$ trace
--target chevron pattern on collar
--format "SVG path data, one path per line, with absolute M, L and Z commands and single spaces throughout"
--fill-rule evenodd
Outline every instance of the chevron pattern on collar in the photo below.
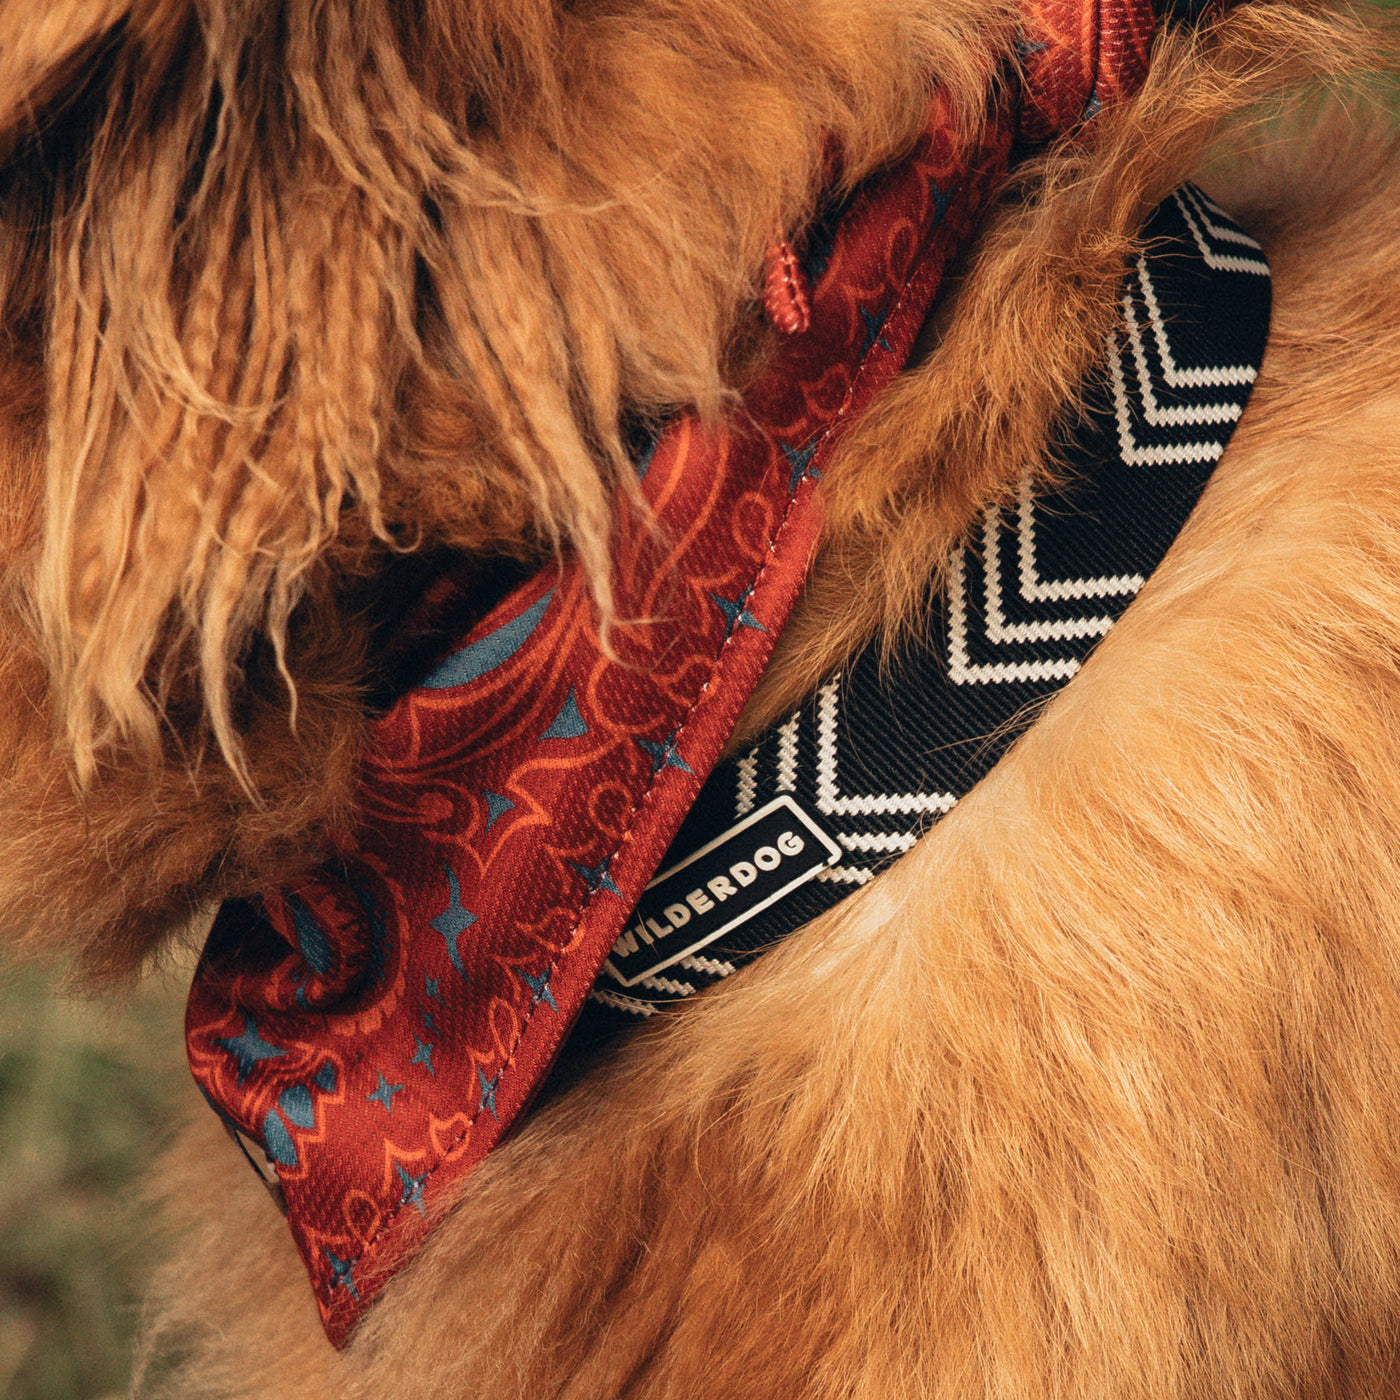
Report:
M 575 1034 L 574 1048 L 648 1018 L 732 974 L 892 863 L 989 771 L 1050 695 L 1071 679 L 1142 588 L 1189 516 L 1242 413 L 1263 356 L 1270 311 L 1270 273 L 1259 246 L 1195 187 L 1186 185 L 1155 210 L 1121 292 L 1122 320 L 1089 387 L 1090 414 L 1073 439 L 1066 486 L 1037 496 L 1027 482 L 1013 511 L 987 514 L 976 536 L 953 562 L 928 643 L 907 651 L 894 668 L 881 668 L 878 646 L 871 646 L 747 751 L 716 767 L 598 979 Z M 692 884 L 712 903 L 699 876 L 671 881 L 668 875 L 737 827 L 784 797 L 832 838 L 841 852 L 778 899 L 736 924 L 744 905 L 739 887 L 711 910 L 688 912 L 683 899 Z M 656 975 L 636 976 L 638 938 L 656 950 Z M 733 860 L 751 858 L 753 841 L 735 837 Z M 708 926 L 725 930 L 703 942 Z

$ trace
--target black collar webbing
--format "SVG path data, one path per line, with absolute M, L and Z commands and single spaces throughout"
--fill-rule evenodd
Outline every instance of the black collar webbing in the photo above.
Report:
M 926 642 L 905 650 L 891 667 L 873 644 L 745 753 L 715 768 L 601 974 L 575 1034 L 586 1041 L 646 1018 L 730 974 L 890 865 L 991 768 L 1050 696 L 1072 677 L 1162 559 L 1195 505 L 1243 409 L 1263 356 L 1270 315 L 1269 271 L 1259 247 L 1196 189 L 1185 185 L 1153 212 L 1122 290 L 1122 321 L 1088 387 L 1089 413 L 1073 436 L 1067 486 L 1033 497 L 1028 487 L 1015 510 L 989 517 L 953 567 Z

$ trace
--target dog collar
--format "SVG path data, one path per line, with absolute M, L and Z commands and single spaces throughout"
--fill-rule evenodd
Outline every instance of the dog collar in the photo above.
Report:
M 360 825 L 352 844 L 300 886 L 222 907 L 197 970 L 186 1016 L 192 1072 L 211 1105 L 276 1187 L 330 1337 L 337 1346 L 427 1231 L 455 1182 L 487 1154 L 526 1107 L 724 745 L 800 589 L 820 526 L 816 481 L 839 433 L 904 365 L 948 262 L 964 245 L 1009 162 L 1018 98 L 1009 84 L 980 132 L 961 138 L 943 99 L 933 96 L 928 128 L 906 161 L 861 188 L 807 267 L 812 284 L 806 329 L 785 339 L 745 399 L 743 418 L 715 431 L 680 415 L 636 462 L 647 512 L 623 505 L 616 533 L 614 587 L 619 624 L 603 646 L 582 572 L 572 561 L 544 571 L 511 593 L 376 723 L 359 774 Z M 1134 0 L 1044 0 L 1026 14 L 1019 126 L 1031 138 L 1063 130 L 1134 89 L 1145 71 L 1152 11 Z
M 1036 493 L 1027 481 L 1013 510 L 989 512 L 929 609 L 935 624 L 892 661 L 874 643 L 746 751 L 717 765 L 607 960 L 570 1041 L 570 1051 L 655 1015 L 736 971 L 888 867 L 992 768 L 1055 691 L 1074 675 L 1155 569 L 1197 502 L 1243 410 L 1263 358 L 1271 307 L 1269 270 L 1259 246 L 1198 190 L 1186 185 L 1153 211 L 1121 294 L 1122 318 L 1088 387 L 1086 410 L 1064 455 L 1063 487 Z

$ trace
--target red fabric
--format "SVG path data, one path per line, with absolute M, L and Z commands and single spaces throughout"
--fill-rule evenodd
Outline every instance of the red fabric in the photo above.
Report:
M 1026 95 L 1018 123 L 1022 140 L 1038 144 L 1070 130 L 1104 106 L 1110 106 L 1131 96 L 1145 79 L 1154 24 L 1153 7 L 1138 0 L 1027 0 L 1023 7 L 1022 38 L 1023 79 Z
M 546 570 L 509 596 L 375 726 L 359 785 L 364 821 L 342 858 L 299 887 L 222 910 L 193 984 L 186 1023 L 190 1062 L 199 1085 L 225 1121 L 268 1147 L 329 1337 L 341 1345 L 383 1283 L 427 1232 L 434 1204 L 501 1139 L 539 1084 L 611 946 L 731 731 L 802 583 L 820 524 L 815 482 L 840 430 L 903 365 L 948 261 L 965 243 L 1007 163 L 1014 125 L 1005 104 L 965 146 L 935 97 L 927 133 L 907 160 L 865 190 L 841 220 L 810 298 L 810 326 L 784 340 L 732 425 L 712 433 L 688 416 L 673 421 L 642 468 L 654 527 L 630 510 L 619 526 L 614 578 L 619 623 L 603 645 L 577 565 Z M 1053 95 L 1036 98 L 1036 111 L 1068 112 L 1083 87 L 1083 64 L 1063 83 L 1060 57 L 1037 67 Z M 1105 54 L 1138 54 L 1136 17 L 1122 40 L 1100 40 L 1096 80 L 1103 95 Z
M 785 335 L 801 334 L 809 330 L 811 317 L 809 281 L 788 239 L 780 233 L 775 238 L 765 256 L 764 311 L 771 323 Z

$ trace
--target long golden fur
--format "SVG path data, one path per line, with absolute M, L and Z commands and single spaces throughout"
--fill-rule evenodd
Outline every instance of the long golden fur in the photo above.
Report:
M 27 700 L 0 720 L 1 804 L 17 818 L 0 842 L 0 920 L 11 937 L 81 945 L 93 970 L 124 971 L 199 903 L 304 863 L 347 814 L 350 760 L 364 727 L 366 578 L 381 592 L 397 555 L 436 548 L 530 557 L 567 544 L 583 556 L 606 608 L 610 496 L 621 484 L 620 409 L 645 417 L 685 404 L 717 415 L 760 344 L 752 307 L 763 248 L 775 226 L 801 226 L 823 176 L 825 143 L 840 143 L 846 182 L 904 149 L 922 124 L 928 69 L 941 73 L 968 121 L 988 84 L 988 48 L 1008 43 L 1007 1 L 585 5 L 288 1 L 268 4 L 66 0 L 37 25 L 25 0 L 0 5 L 0 52 L 15 71 L 0 99 L 0 151 L 8 152 L 0 214 L 0 318 L 7 329 L 12 472 L 6 476 L 3 690 Z M 94 871 L 93 844 L 121 855 Z
M 479 1169 L 341 1357 L 324 1341 L 290 1237 L 207 1113 L 191 1126 L 170 1165 L 168 1215 L 179 1249 L 152 1299 L 145 1383 L 184 1397 L 1034 1397 L 1384 1397 L 1400 1390 L 1400 145 L 1363 120 L 1302 122 L 1290 148 L 1238 118 L 1213 176 L 1272 254 L 1276 312 L 1266 366 L 1228 454 L 1176 548 L 1109 640 L 992 775 L 895 868 L 759 963 L 595 1067 Z M 753 306 L 763 242 L 810 211 L 834 134 L 847 181 L 897 155 L 916 128 L 929 72 L 972 121 L 1015 28 L 1004 0 L 416 0 L 61 0 L 46 9 L 0 2 L 0 531 L 0 930 L 18 944 L 68 946 L 97 978 L 131 969 L 201 902 L 286 876 L 345 826 L 379 634 L 419 550 L 528 558 L 577 549 L 605 609 L 608 500 L 623 484 L 620 414 L 724 413 L 767 343 Z M 917 626 L 918 591 L 960 535 L 1032 465 L 1054 471 L 1053 430 L 1113 316 L 1113 289 L 1143 213 L 1198 164 L 1221 122 L 1297 83 L 1394 65 L 1395 36 L 1370 12 L 1267 0 L 1159 42 L 1149 87 L 1086 142 L 1024 166 L 979 238 L 919 363 L 847 438 L 826 479 L 829 529 L 809 590 L 744 724 L 752 733 L 869 634 Z

